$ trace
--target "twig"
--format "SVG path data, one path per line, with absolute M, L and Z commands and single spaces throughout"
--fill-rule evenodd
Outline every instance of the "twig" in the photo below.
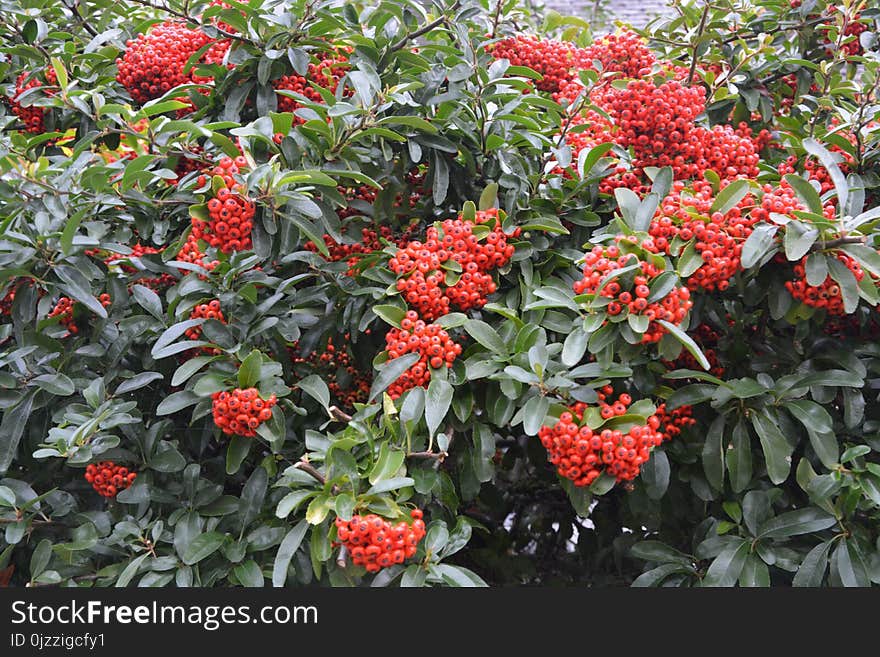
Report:
M 348 552 L 344 544 L 340 548 L 338 556 L 336 562 L 339 567 L 344 569 L 348 566 L 347 560 Z
M 346 413 L 336 406 L 334 404 L 328 408 L 329 415 L 334 419 L 341 422 L 351 422 L 352 416 Z
M 412 452 L 406 455 L 409 458 L 417 458 L 432 459 L 436 460 L 441 464 L 448 456 L 448 452 L 444 451 L 439 452 L 425 451 L 421 451 L 419 452 Z
M 73 4 L 69 4 L 64 0 L 63 3 L 67 9 L 71 12 L 73 16 L 82 26 L 88 33 L 94 37 L 99 34 L 84 18 L 80 13 L 78 9 L 79 0 L 74 0 Z
M 704 32 L 710 8 L 709 2 L 707 1 L 701 17 L 694 45 L 694 49 L 686 86 L 691 86 L 695 75 L 698 57 L 698 53 L 699 45 L 698 41 Z
M 833 248 L 848 244 L 864 244 L 867 238 L 864 236 L 858 235 L 860 236 L 846 236 L 822 242 L 817 242 L 810 248 L 810 252 Z
M 322 485 L 326 485 L 326 478 L 313 466 L 305 460 L 300 460 L 299 462 L 295 463 L 293 467 L 304 471 Z
M 443 15 L 419 29 L 406 35 L 392 46 L 392 51 L 396 51 L 402 49 L 408 42 L 421 36 L 429 32 L 443 23 L 447 21 L 447 17 Z M 451 12 L 457 10 L 460 4 L 460 0 L 456 0 L 450 9 Z
M 496 34 L 500 19 L 501 10 L 506 0 L 498 0 L 493 18 L 492 27 L 490 37 L 494 38 Z

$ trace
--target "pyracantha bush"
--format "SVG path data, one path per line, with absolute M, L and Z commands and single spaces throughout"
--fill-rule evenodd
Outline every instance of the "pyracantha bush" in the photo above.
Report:
M 16 586 L 467 586 L 525 584 L 685 586 L 864 586 L 880 583 L 880 380 L 880 247 L 879 10 L 867 0 L 684 2 L 643 29 L 621 26 L 593 32 L 583 21 L 508 3 L 221 2 L 67 3 L 11 0 L 4 5 L 0 66 L 0 503 L 0 577 Z

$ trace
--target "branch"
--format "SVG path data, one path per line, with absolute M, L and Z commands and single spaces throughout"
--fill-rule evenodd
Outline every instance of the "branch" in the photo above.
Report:
M 79 0 L 74 0 L 73 4 L 69 4 L 64 0 L 63 1 L 64 6 L 71 12 L 73 16 L 82 26 L 88 33 L 94 37 L 99 34 L 83 17 L 79 12 L 78 7 Z
M 348 553 L 344 544 L 340 548 L 338 556 L 336 562 L 339 567 L 345 569 L 347 566 L 347 559 Z
M 425 451 L 419 452 L 412 452 L 407 455 L 408 458 L 417 458 L 432 459 L 436 460 L 441 464 L 448 456 L 448 452 L 444 451 L 439 452 Z
M 294 464 L 294 468 L 300 469 L 308 474 L 322 485 L 326 485 L 326 479 L 316 468 L 306 461 L 302 460 Z
M 437 27 L 441 24 L 447 21 L 447 17 L 443 15 L 414 32 L 408 34 L 392 46 L 392 51 L 396 51 L 402 49 L 408 42 L 421 36 L 429 32 Z M 457 10 L 460 4 L 460 0 L 456 0 L 456 1 L 449 10 L 453 11 Z
M 332 418 L 338 421 L 347 423 L 352 421 L 352 416 L 346 413 L 336 406 L 334 405 L 328 408 L 328 412 Z
M 686 86 L 691 86 L 695 75 L 698 57 L 698 53 L 699 45 L 698 41 L 704 32 L 710 8 L 709 2 L 707 1 L 701 17 L 696 36 L 697 43 L 694 44 L 694 50 L 690 67 L 689 74 L 687 79 Z
M 809 250 L 809 252 L 814 252 L 826 249 L 834 248 L 848 244 L 865 244 L 867 239 L 866 236 L 846 236 L 822 242 L 815 243 Z

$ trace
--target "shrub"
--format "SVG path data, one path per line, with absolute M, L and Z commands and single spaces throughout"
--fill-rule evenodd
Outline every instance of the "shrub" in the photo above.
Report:
M 582 20 L 547 12 L 541 22 L 513 2 L 343 3 L 316 0 L 63 4 L 39 0 L 6 7 L 0 76 L 7 82 L 0 127 L 0 388 L 0 575 L 14 584 L 41 586 L 479 585 L 517 583 L 664 586 L 867 585 L 880 582 L 880 407 L 877 396 L 880 258 L 877 249 L 879 11 L 864 0 L 683 2 L 674 16 L 595 38 Z

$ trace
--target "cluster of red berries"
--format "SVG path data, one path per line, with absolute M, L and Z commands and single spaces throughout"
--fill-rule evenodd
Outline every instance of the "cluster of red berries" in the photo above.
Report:
M 408 311 L 401 323 L 401 328 L 392 328 L 386 335 L 386 344 L 389 360 L 398 358 L 408 353 L 418 353 L 421 357 L 388 388 L 388 394 L 395 400 L 410 388 L 427 386 L 431 375 L 431 368 L 440 368 L 444 363 L 451 366 L 462 351 L 462 347 L 451 339 L 446 331 L 436 324 L 426 324 L 415 311 Z
M 247 437 L 256 437 L 256 429 L 272 417 L 272 408 L 277 402 L 277 397 L 273 393 L 266 401 L 260 397 L 259 391 L 255 388 L 240 389 L 236 388 L 230 391 L 215 392 L 212 396 L 212 407 L 214 424 L 226 434 Z
M 575 486 L 589 486 L 604 472 L 614 476 L 618 482 L 634 479 L 639 473 L 641 465 L 648 460 L 652 449 L 662 443 L 665 437 L 659 432 L 660 420 L 656 415 L 649 416 L 644 425 L 633 426 L 626 432 L 608 428 L 595 431 L 588 426 L 580 426 L 587 405 L 579 402 L 561 415 L 554 427 L 540 427 L 539 438 L 549 453 L 549 460 L 557 469 L 559 475 L 573 481 Z M 631 401 L 629 395 L 621 395 L 611 406 L 611 417 L 624 414 Z M 623 413 L 617 412 L 622 407 Z
M 320 52 L 316 54 L 316 61 L 310 62 L 305 77 L 294 73 L 275 80 L 271 83 L 277 91 L 288 91 L 296 93 L 315 103 L 324 103 L 323 97 L 315 87 L 319 87 L 335 94 L 339 83 L 346 74 L 350 66 L 345 52 L 328 53 Z M 278 110 L 282 112 L 293 112 L 304 105 L 295 99 L 278 93 Z M 306 122 L 301 117 L 295 116 L 295 121 L 299 123 Z
M 584 256 L 583 279 L 574 282 L 573 288 L 576 294 L 586 294 L 611 300 L 603 307 L 608 316 L 616 316 L 627 310 L 628 314 L 646 316 L 651 322 L 642 337 L 642 343 L 657 342 L 668 331 L 655 320 L 664 320 L 676 325 L 681 324 L 693 304 L 687 287 L 674 287 L 662 300 L 648 301 L 651 292 L 649 284 L 664 271 L 650 262 L 639 259 L 636 255 L 623 253 L 618 245 L 596 246 Z M 608 274 L 632 264 L 638 264 L 640 272 L 631 278 L 625 275 L 607 283 L 599 290 L 599 285 Z M 637 240 L 632 236 L 621 240 L 634 244 Z
M 307 356 L 300 354 L 298 342 L 294 342 L 289 348 L 290 357 L 294 364 L 304 364 L 310 372 L 319 374 L 327 384 L 331 396 L 342 407 L 352 409 L 355 403 L 365 403 L 368 397 L 372 381 L 370 374 L 357 367 L 347 345 L 351 335 L 347 333 L 343 335 L 342 346 L 336 347 L 331 336 L 321 352 L 314 351 Z
M 48 108 L 36 106 L 22 106 L 18 99 L 23 93 L 34 88 L 41 87 L 45 84 L 37 76 L 30 77 L 29 71 L 24 71 L 17 77 L 14 95 L 12 99 L 4 97 L 3 99 L 10 107 L 12 111 L 24 124 L 24 131 L 33 134 L 41 134 L 45 132 L 45 117 L 49 110 Z M 45 83 L 51 85 L 57 85 L 57 76 L 54 68 L 50 67 L 44 70 Z M 46 94 L 50 96 L 55 94 L 52 90 L 46 90 Z
M 600 62 L 602 73 L 614 72 L 625 78 L 635 78 L 644 77 L 657 62 L 656 57 L 648 48 L 644 39 L 629 29 L 622 29 L 616 33 L 603 36 L 588 47 L 584 49 L 581 59 L 589 64 L 590 68 L 596 68 L 594 62 Z
M 58 317 L 60 323 L 66 327 L 69 333 L 75 335 L 79 333 L 79 327 L 76 325 L 74 317 L 74 308 L 75 302 L 68 297 L 61 297 L 47 316 L 49 318 Z M 111 299 L 110 295 L 106 293 L 102 293 L 98 298 L 102 306 L 106 308 L 111 305 Z
M 364 256 L 382 250 L 383 246 L 381 239 L 396 244 L 400 247 L 408 242 L 415 227 L 408 227 L 401 235 L 395 235 L 393 230 L 385 225 L 373 224 L 372 226 L 361 228 L 361 242 L 350 244 L 346 243 L 340 244 L 331 236 L 327 234 L 323 235 L 323 240 L 329 251 L 328 260 L 333 262 L 340 261 L 346 261 L 349 266 L 347 274 L 353 277 L 357 272 L 357 265 Z M 318 247 L 310 241 L 303 246 L 308 250 L 318 253 Z
M 145 271 L 127 263 L 132 259 L 137 259 L 145 255 L 162 253 L 162 249 L 137 243 L 131 247 L 131 253 L 125 256 L 111 255 L 102 260 L 109 267 L 118 266 L 121 271 L 127 274 L 137 274 Z M 133 280 L 131 284 L 139 284 L 156 291 L 169 287 L 175 282 L 174 275 L 163 273 L 157 276 L 144 276 Z M 87 255 L 97 256 L 99 251 L 93 250 L 86 250 Z
M 235 177 L 248 162 L 243 155 L 235 158 L 227 157 L 221 158 L 217 165 L 199 176 L 198 183 L 199 187 L 212 183 L 213 178 L 220 177 L 225 185 L 216 190 L 214 197 L 208 200 L 207 209 L 210 219 L 205 221 L 196 217 L 191 217 L 192 233 L 196 240 L 203 240 L 213 247 L 224 253 L 249 250 L 252 246 L 251 233 L 253 226 L 252 221 L 256 212 L 255 203 L 243 194 L 243 187 Z
M 338 517 L 335 522 L 338 542 L 346 547 L 354 564 L 365 568 L 368 572 L 373 573 L 395 564 L 401 564 L 408 558 L 415 556 L 418 544 L 426 534 L 426 528 L 421 510 L 416 509 L 411 511 L 412 523 L 401 521 L 394 524 L 374 514 L 353 516 L 348 522 Z
M 860 40 L 860 35 L 869 30 L 869 26 L 862 18 L 861 13 L 857 13 L 847 18 L 843 35 L 845 37 L 851 37 L 846 43 L 842 44 L 840 49 L 849 57 L 864 55 L 864 49 Z M 829 14 L 833 14 L 842 9 L 831 3 L 828 7 Z M 836 43 L 826 34 L 824 37 L 824 43 L 830 45 Z M 816 29 L 827 32 L 830 28 L 830 25 L 821 25 Z M 826 48 L 826 52 L 830 57 L 834 54 L 832 48 Z
M 485 46 L 485 50 L 497 59 L 506 59 L 514 66 L 523 66 L 533 69 L 542 75 L 542 79 L 536 82 L 535 86 L 538 90 L 550 93 L 557 93 L 569 82 L 577 78 L 577 72 L 590 67 L 589 62 L 584 58 L 585 50 L 569 43 L 551 39 L 545 40 L 529 35 L 517 35 Z
M 740 203 L 725 214 L 718 212 L 710 213 L 714 198 L 712 187 L 707 181 L 696 181 L 692 184 L 690 193 L 686 193 L 684 183 L 676 180 L 671 192 L 662 202 L 649 229 L 652 239 L 643 243 L 644 248 L 653 252 L 680 255 L 673 252 L 673 240 L 678 239 L 682 245 L 691 241 L 704 262 L 686 281 L 691 290 L 725 290 L 736 273 L 741 270 L 741 255 L 744 242 L 752 232 L 757 219 L 748 212 L 755 199 L 747 195 Z
M 115 497 L 117 493 L 130 487 L 136 478 L 137 473 L 129 471 L 126 467 L 116 464 L 112 461 L 104 461 L 87 465 L 84 477 L 100 495 L 109 498 Z
M 785 281 L 785 286 L 794 298 L 811 307 L 823 309 L 830 315 L 845 315 L 844 303 L 839 284 L 828 275 L 824 281 L 818 286 L 812 286 L 806 282 L 806 255 L 800 261 L 793 266 L 793 280 Z M 861 281 L 865 274 L 859 263 L 853 258 L 838 250 L 834 255 L 843 264 L 850 270 L 857 281 Z
M 117 81 L 127 89 L 135 102 L 142 105 L 151 100 L 161 97 L 171 89 L 194 81 L 192 72 L 184 72 L 188 60 L 197 51 L 213 41 L 202 31 L 189 28 L 182 22 L 167 21 L 155 26 L 145 34 L 139 34 L 135 39 L 127 41 L 125 54 L 117 60 Z
M 681 434 L 681 432 L 687 428 L 696 424 L 696 419 L 693 418 L 693 407 L 688 405 L 681 406 L 671 411 L 666 411 L 666 403 L 658 405 L 655 414 L 660 421 L 660 433 L 664 436 L 664 440 L 669 440 Z
M 176 260 L 188 263 L 202 267 L 208 271 L 212 270 L 219 264 L 219 260 L 207 260 L 207 256 L 200 246 L 198 238 L 191 232 L 181 249 L 176 256 Z M 189 274 L 189 270 L 178 268 L 182 275 Z M 203 278 L 204 276 L 198 275 Z
M 421 316 L 429 321 L 449 313 L 452 305 L 462 310 L 481 307 L 487 303 L 487 296 L 495 292 L 497 286 L 490 272 L 507 264 L 513 255 L 514 247 L 507 239 L 520 235 L 520 229 L 516 228 L 510 235 L 504 234 L 497 208 L 478 212 L 473 222 L 461 218 L 445 220 L 440 225 L 427 228 L 425 242 L 412 241 L 400 248 L 395 256 L 390 259 L 389 266 L 398 275 L 397 288 L 411 306 L 416 308 Z M 460 265 L 461 275 L 453 285 L 447 285 L 444 264 L 452 260 Z M 474 233 L 474 227 L 494 220 L 494 226 L 485 238 L 485 245 Z
M 176 175 L 176 179 L 167 181 L 169 185 L 176 186 L 182 178 L 192 172 L 204 169 L 205 162 L 200 159 L 204 152 L 203 146 L 194 145 L 189 147 L 186 153 L 178 156 L 173 170 Z
M 227 323 L 225 318 L 222 312 L 219 300 L 214 299 L 209 302 L 196 305 L 192 310 L 190 314 L 190 319 L 214 319 L 223 324 Z M 197 325 L 190 328 L 185 331 L 185 336 L 190 340 L 196 341 L 202 339 L 202 325 Z M 202 351 L 211 355 L 217 355 L 221 353 L 219 349 L 207 347 L 202 347 Z

